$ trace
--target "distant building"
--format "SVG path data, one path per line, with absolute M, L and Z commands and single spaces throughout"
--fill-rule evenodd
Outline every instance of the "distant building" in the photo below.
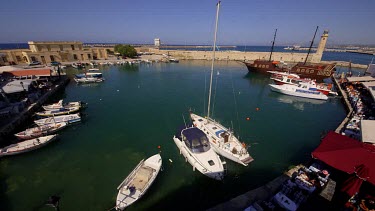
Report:
M 154 44 L 156 47 L 160 47 L 161 44 L 160 39 L 161 38 L 155 38 L 154 40 Z
M 22 49 L 0 50 L 0 65 L 6 65 L 39 62 L 43 64 L 47 64 L 54 61 L 59 62 L 89 61 L 96 59 L 105 59 L 108 57 L 107 50 L 114 50 L 110 47 L 83 47 L 83 43 L 75 41 L 69 42 L 39 42 L 29 41 L 29 49 Z

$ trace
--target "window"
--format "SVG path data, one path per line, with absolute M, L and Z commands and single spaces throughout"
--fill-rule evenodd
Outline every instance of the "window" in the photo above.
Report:
M 305 69 L 301 69 L 301 73 L 304 73 L 305 71 Z
M 55 60 L 53 55 L 50 55 L 50 58 L 51 62 L 54 62 Z
M 310 69 L 310 73 L 314 73 L 314 70 L 312 69 Z
M 266 65 L 266 68 L 269 68 L 269 65 Z
M 33 56 L 31 56 L 31 60 L 33 61 L 37 61 L 35 57 Z
M 208 161 L 208 162 L 210 166 L 212 166 L 216 164 L 211 160 Z
M 16 56 L 16 58 L 17 62 L 21 62 L 22 60 L 20 56 Z
M 73 54 L 74 61 L 75 60 L 79 59 L 78 58 L 76 54 Z
M 72 50 L 76 50 L 75 49 L 74 45 L 71 45 Z
M 296 72 L 300 72 L 300 70 L 301 69 L 297 68 Z
M 81 54 L 81 60 L 84 60 L 84 56 L 85 55 Z
M 88 59 L 91 60 L 91 54 L 87 54 Z

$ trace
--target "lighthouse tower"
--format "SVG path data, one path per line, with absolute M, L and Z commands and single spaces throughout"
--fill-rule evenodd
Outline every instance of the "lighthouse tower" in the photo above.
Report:
M 320 62 L 326 45 L 328 37 L 328 30 L 324 30 L 324 31 L 321 37 L 320 42 L 318 46 L 317 50 L 314 56 L 313 57 L 313 61 L 316 62 Z

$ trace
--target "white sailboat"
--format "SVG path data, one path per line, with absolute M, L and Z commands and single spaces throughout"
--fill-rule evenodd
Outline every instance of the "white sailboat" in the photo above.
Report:
M 156 154 L 147 159 L 146 161 L 142 160 L 130 174 L 125 179 L 118 187 L 118 193 L 116 201 L 116 210 L 123 210 L 132 204 L 144 195 L 149 188 L 152 184 L 157 176 L 161 168 L 162 163 L 162 159 L 160 154 Z
M 207 117 L 202 117 L 194 113 L 190 113 L 190 116 L 193 122 L 194 126 L 206 133 L 209 140 L 215 151 L 219 154 L 233 161 L 241 164 L 246 166 L 254 160 L 249 154 L 246 148 L 245 144 L 240 142 L 233 133 L 233 132 L 214 120 L 210 118 L 210 108 L 212 87 L 212 83 L 214 66 L 216 45 L 217 32 L 218 22 L 218 18 L 220 6 L 220 0 L 217 5 L 216 22 L 214 38 L 213 53 L 211 67 L 210 84 L 209 88 L 208 107 Z

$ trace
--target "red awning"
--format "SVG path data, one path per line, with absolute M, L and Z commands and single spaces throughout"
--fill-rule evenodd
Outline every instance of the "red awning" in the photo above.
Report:
M 51 76 L 51 69 L 45 68 L 47 69 L 26 69 L 16 70 L 8 72 L 3 72 L 3 74 L 10 74 L 16 77 L 29 76 L 34 76 L 32 75 L 39 76 Z
M 322 140 L 320 145 L 312 153 L 313 158 L 316 158 L 337 169 L 351 174 L 355 172 L 357 166 L 363 165 L 368 168 L 368 174 L 367 181 L 375 185 L 375 146 L 370 144 L 363 143 L 343 135 L 338 134 L 332 131 Z

